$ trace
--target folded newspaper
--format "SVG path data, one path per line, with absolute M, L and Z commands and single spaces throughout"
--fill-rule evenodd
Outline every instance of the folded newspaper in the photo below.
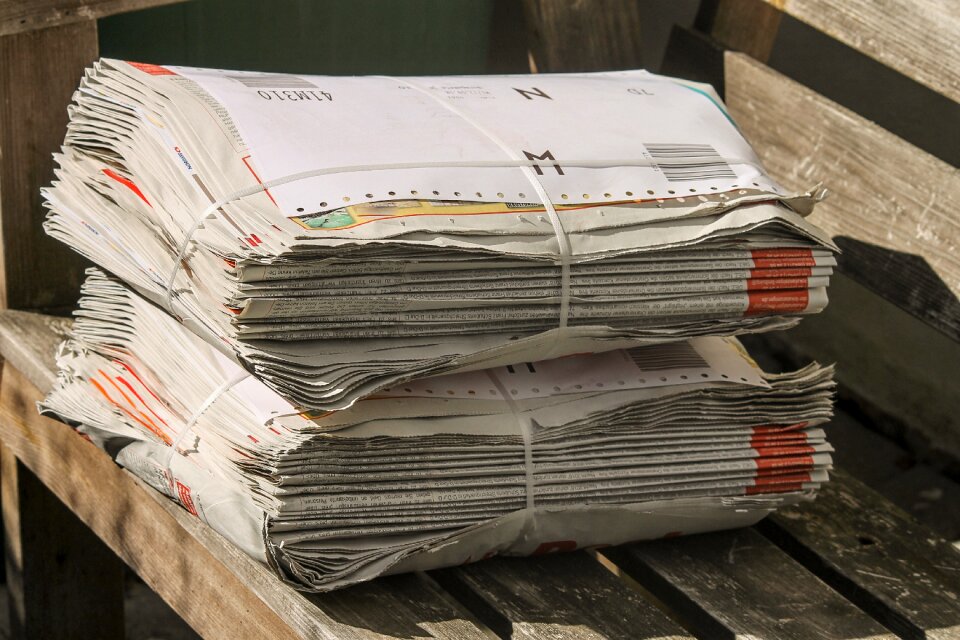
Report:
M 41 410 L 71 423 L 125 466 L 302 590 L 325 591 L 390 573 L 455 565 L 499 554 L 534 554 L 750 525 L 778 507 L 811 497 L 827 478 L 831 449 L 820 426 L 831 416 L 832 370 L 813 365 L 794 373 L 771 375 L 761 371 L 733 337 L 699 337 L 687 341 L 517 364 L 414 381 L 387 387 L 341 411 L 306 413 L 118 280 L 94 269 L 85 284 L 71 339 L 60 348 L 60 378 Z
M 70 124 L 53 185 L 45 190 L 48 231 L 180 318 L 184 324 L 302 410 L 346 409 L 360 398 L 415 378 L 703 336 L 781 329 L 824 307 L 836 249 L 827 236 L 804 218 L 824 192 L 789 194 L 769 178 L 710 87 L 638 71 L 531 76 L 342 78 L 213 70 L 102 60 L 87 72 L 70 108 Z

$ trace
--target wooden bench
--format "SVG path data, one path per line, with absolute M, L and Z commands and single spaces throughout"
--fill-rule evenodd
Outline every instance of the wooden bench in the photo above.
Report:
M 789 509 L 747 529 L 534 559 L 499 559 L 433 572 L 390 577 L 323 596 L 304 595 L 282 585 L 264 568 L 123 469 L 66 425 L 38 416 L 35 406 L 55 380 L 54 347 L 68 329 L 70 320 L 16 309 L 67 309 L 76 299 L 80 260 L 42 236 L 37 191 L 50 177 L 49 153 L 63 139 L 64 107 L 84 66 L 96 57 L 96 16 L 165 2 L 161 0 L 7 2 L 0 9 L 0 217 L 3 311 L 0 315 L 0 353 L 4 359 L 0 389 L 0 465 L 8 583 L 15 638 L 123 638 L 122 565 L 126 563 L 204 638 L 594 638 L 891 638 L 960 638 L 960 553 L 857 480 L 839 471 L 816 502 Z M 861 241 L 865 255 L 850 250 L 827 317 L 802 337 L 778 344 L 803 354 L 824 339 L 844 366 L 847 392 L 881 411 L 875 379 L 859 382 L 858 370 L 870 368 L 871 333 L 855 341 L 853 305 L 922 317 L 921 326 L 955 345 L 948 328 L 959 316 L 930 312 L 945 288 L 956 293 L 958 257 L 950 253 L 957 225 L 957 171 L 761 64 L 762 47 L 747 54 L 724 52 L 715 40 L 749 51 L 723 34 L 722 24 L 734 24 L 740 3 L 705 3 L 698 23 L 717 40 L 687 33 L 685 51 L 701 56 L 695 67 L 720 69 L 731 110 L 775 176 L 790 186 L 806 187 L 815 177 L 832 176 L 837 197 L 819 210 L 818 221 L 836 234 Z M 635 37 L 642 14 L 636 2 L 597 0 L 567 5 L 531 0 L 524 5 L 535 34 L 529 44 L 540 71 L 639 66 Z M 944 284 L 929 279 L 910 296 L 904 286 L 919 273 L 876 261 L 861 265 L 876 245 L 923 257 Z M 865 43 L 885 36 L 887 24 L 858 3 L 849 3 L 861 12 L 857 26 Z M 748 17 L 767 26 L 753 30 L 769 39 L 783 14 L 758 3 Z M 882 344 L 885 367 L 909 367 L 907 346 Z M 899 381 L 900 399 L 932 387 L 931 377 Z M 819 1 L 776 3 L 802 18 Z M 590 34 L 581 50 L 569 46 L 571 33 Z M 494 15 L 515 12 L 517 3 L 497 3 Z M 921 416 L 900 413 L 902 420 L 929 420 L 940 404 Z M 896 163 L 911 163 L 914 173 L 901 178 Z M 872 197 L 872 209 L 850 203 Z M 930 232 L 910 233 L 923 220 Z

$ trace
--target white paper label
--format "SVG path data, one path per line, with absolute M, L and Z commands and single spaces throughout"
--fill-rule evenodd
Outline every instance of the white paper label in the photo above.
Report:
M 301 76 L 169 67 L 173 72 L 191 78 L 225 106 L 247 146 L 258 175 L 265 182 L 315 170 L 405 164 L 535 162 L 533 174 L 554 203 L 595 202 L 714 193 L 745 185 L 780 192 L 778 187 L 758 169 L 759 161 L 730 119 L 711 88 L 638 71 L 585 74 L 406 78 Z M 538 202 L 528 175 L 520 167 L 430 167 L 341 172 L 302 179 L 269 189 L 284 214 L 291 217 L 357 203 L 410 197 L 497 202 Z M 617 166 L 586 168 L 576 163 L 615 164 L 619 161 L 645 162 L 654 166 Z

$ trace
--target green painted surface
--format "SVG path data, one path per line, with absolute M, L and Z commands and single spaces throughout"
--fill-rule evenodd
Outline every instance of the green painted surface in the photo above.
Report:
M 486 71 L 492 0 L 194 0 L 185 3 L 110 17 L 99 21 L 100 47 L 102 56 L 147 62 L 219 68 L 329 74 L 477 74 Z

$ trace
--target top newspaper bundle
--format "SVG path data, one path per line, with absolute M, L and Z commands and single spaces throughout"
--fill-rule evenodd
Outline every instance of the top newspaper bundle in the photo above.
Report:
M 822 193 L 789 194 L 769 178 L 710 87 L 636 71 L 560 75 L 408 78 L 336 78 L 169 67 L 103 60 L 90 69 L 77 91 L 54 185 L 45 190 L 48 232 L 118 276 L 301 409 L 346 409 L 359 398 L 412 378 L 688 338 L 784 328 L 824 307 L 836 249 L 825 234 L 804 219 Z

